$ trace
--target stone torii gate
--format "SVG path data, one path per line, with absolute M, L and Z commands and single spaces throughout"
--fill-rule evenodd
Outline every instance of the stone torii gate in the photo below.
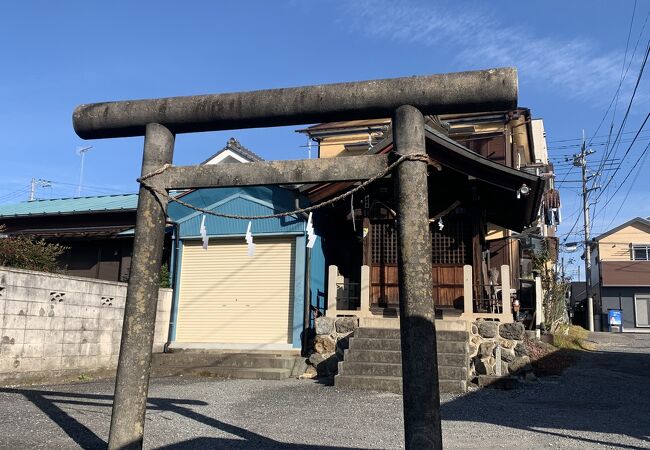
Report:
M 73 113 L 74 130 L 82 139 L 144 136 L 142 175 L 151 175 L 139 190 L 133 257 L 127 295 L 109 439 L 109 449 L 137 449 L 142 447 L 158 289 L 168 197 L 159 193 L 175 189 L 256 185 L 267 185 L 366 180 L 386 169 L 392 161 L 389 155 L 368 155 L 329 159 L 257 162 L 239 165 L 171 166 L 176 133 L 182 133 L 293 125 L 321 122 L 392 117 L 395 150 L 400 155 L 415 155 L 421 158 L 406 158 L 396 168 L 394 182 L 398 206 L 398 257 L 405 441 L 407 449 L 442 449 L 434 307 L 432 299 L 431 246 L 429 231 L 427 169 L 423 115 L 512 109 L 517 103 L 517 73 L 514 67 L 479 71 L 236 93 L 88 104 L 78 106 Z

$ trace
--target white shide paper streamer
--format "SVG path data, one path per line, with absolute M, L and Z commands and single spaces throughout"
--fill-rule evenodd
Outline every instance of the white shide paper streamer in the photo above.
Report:
M 251 230 L 252 225 L 252 221 L 249 221 L 246 234 L 245 237 L 248 247 L 248 256 L 254 256 L 255 250 L 255 246 L 256 246 L 253 242 L 253 238 Z
M 312 222 L 312 213 L 310 212 L 309 214 L 307 223 L 306 228 L 307 236 L 308 238 L 306 246 L 308 248 L 313 248 L 314 245 L 317 237 L 314 231 L 313 225 Z
M 202 239 L 202 245 L 203 249 L 207 250 L 208 246 L 209 239 L 207 234 L 207 230 L 205 226 L 205 221 L 206 217 L 207 216 L 203 215 L 202 216 L 200 227 L 200 235 Z

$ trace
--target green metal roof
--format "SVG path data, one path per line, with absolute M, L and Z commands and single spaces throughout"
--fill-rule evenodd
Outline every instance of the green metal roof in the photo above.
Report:
M 120 194 L 113 195 L 86 197 L 80 197 L 27 201 L 15 204 L 0 205 L 0 217 L 34 216 L 37 215 L 52 215 L 78 213 L 93 213 L 113 211 L 135 210 L 137 206 L 138 194 Z

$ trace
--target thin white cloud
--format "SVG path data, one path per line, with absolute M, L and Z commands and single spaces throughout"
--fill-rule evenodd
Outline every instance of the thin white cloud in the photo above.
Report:
M 454 51 L 454 65 L 464 68 L 482 68 L 502 66 L 514 66 L 518 68 L 522 84 L 533 83 L 543 89 L 551 89 L 569 98 L 587 101 L 599 107 L 609 102 L 619 82 L 623 60 L 623 52 L 603 52 L 595 44 L 583 38 L 565 39 L 551 35 L 541 35 L 522 25 L 506 23 L 490 10 L 479 4 L 430 2 L 425 5 L 402 1 L 364 1 L 349 2 L 346 7 L 345 18 L 341 22 L 372 37 Z M 627 92 L 635 80 L 634 63 L 625 81 L 623 92 Z M 642 92 L 639 97 L 646 97 Z

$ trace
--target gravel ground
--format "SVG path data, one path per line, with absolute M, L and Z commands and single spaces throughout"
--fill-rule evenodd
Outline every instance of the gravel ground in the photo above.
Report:
M 222 381 L 182 378 L 153 379 L 151 388 L 145 443 L 146 448 L 183 449 L 300 449 L 403 448 L 401 397 L 396 395 L 336 389 L 310 381 L 259 381 L 237 380 Z M 650 448 L 650 335 L 616 336 L 598 334 L 593 338 L 599 345 L 599 351 L 583 353 L 578 363 L 559 377 L 544 378 L 512 391 L 479 390 L 462 396 L 443 395 L 442 413 L 445 447 L 451 449 L 532 448 Z M 108 435 L 112 380 L 68 385 L 11 389 L 0 389 L 0 449 L 42 449 L 103 448 Z

